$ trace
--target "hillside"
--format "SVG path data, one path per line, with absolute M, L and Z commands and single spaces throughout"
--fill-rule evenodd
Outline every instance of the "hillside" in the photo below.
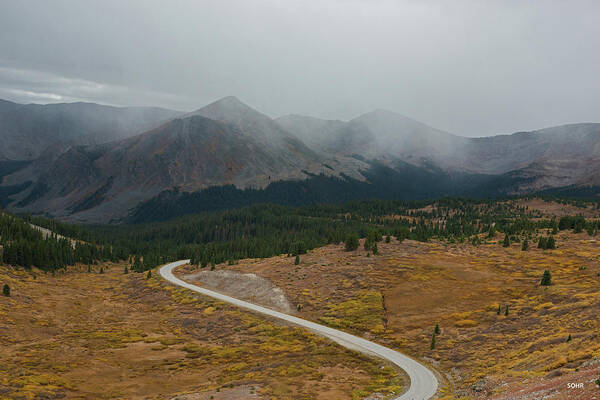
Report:
M 0 166 L 0 203 L 14 211 L 50 215 L 66 220 L 98 223 L 166 219 L 188 213 L 237 207 L 263 202 L 293 205 L 328 203 L 370 198 L 419 199 L 453 196 L 494 197 L 569 187 L 586 187 L 599 185 L 600 124 L 577 124 L 485 138 L 466 138 L 448 133 L 390 111 L 376 110 L 346 122 L 291 115 L 273 119 L 230 95 L 184 116 L 158 109 L 122 109 L 86 104 L 35 106 L 36 112 L 53 117 L 28 117 L 29 133 L 21 136 L 34 138 L 47 130 L 48 147 L 37 146 L 37 153 L 19 160 L 6 160 Z M 6 115 L 17 115 L 16 111 L 27 107 L 5 101 Z M 135 135 L 135 129 L 153 128 Z M 5 142 L 17 136 L 5 135 Z M 24 140 L 22 150 L 28 146 Z
M 180 114 L 176 111 L 152 107 L 131 107 L 123 108 L 107 106 L 91 103 L 69 103 L 41 105 L 37 104 L 21 104 L 0 100 L 0 160 L 32 160 L 41 156 L 48 148 L 63 149 L 71 145 L 98 144 L 121 139 L 140 133 Z

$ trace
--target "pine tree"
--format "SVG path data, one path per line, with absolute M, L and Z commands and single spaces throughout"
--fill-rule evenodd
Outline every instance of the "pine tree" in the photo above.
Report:
M 391 238 L 390 235 L 387 235 L 385 241 L 387 242 L 385 243 L 389 243 L 391 242 Z
M 520 250 L 524 251 L 528 250 L 529 246 L 528 240 L 527 239 L 523 239 L 525 240 L 522 243 L 522 249 Z
M 3 289 L 3 295 L 7 297 L 10 297 L 10 288 L 8 284 L 4 284 Z
M 510 240 L 508 234 L 505 234 L 504 240 L 503 243 L 503 247 L 509 247 L 510 245 Z
M 501 307 L 499 304 L 497 310 L 497 315 L 500 315 L 501 313 Z
M 542 277 L 540 284 L 542 286 L 550 286 L 551 284 L 551 274 L 549 270 L 545 270 Z
M 359 243 L 358 238 L 354 235 L 348 235 L 345 241 L 345 247 L 346 251 L 353 251 L 357 249 L 359 245 Z
M 300 263 L 300 259 L 299 255 L 296 255 L 294 264 L 297 265 L 301 264 Z
M 374 243 L 372 247 L 372 251 L 374 255 L 375 255 L 379 254 L 378 250 L 377 243 Z
M 364 246 L 364 250 L 369 251 L 371 247 L 371 243 L 368 238 L 366 240 L 365 238 Z
M 572 339 L 571 334 L 569 334 L 566 340 L 566 342 L 570 342 Z
M 507 305 L 506 304 L 505 311 L 504 315 L 507 316 L 508 316 L 509 312 L 509 306 Z
M 150 279 L 152 277 L 151 270 L 148 270 L 146 277 L 146 279 Z
M 439 324 L 436 323 L 434 330 L 434 334 L 437 335 L 439 335 L 441 332 L 439 325 Z
M 431 342 L 430 344 L 430 348 L 431 350 L 435 349 L 436 341 L 436 337 L 435 332 L 432 336 Z
M 538 246 L 537 247 L 541 249 L 546 249 L 546 239 L 544 237 L 540 237 L 538 242 Z
M 555 240 L 553 236 L 549 236 L 546 242 L 546 249 L 556 249 L 556 245 Z
M 129 272 L 128 268 L 126 265 L 124 268 L 124 274 L 128 274 Z
M 102 274 L 104 273 L 104 271 L 103 267 L 101 267 L 99 273 Z

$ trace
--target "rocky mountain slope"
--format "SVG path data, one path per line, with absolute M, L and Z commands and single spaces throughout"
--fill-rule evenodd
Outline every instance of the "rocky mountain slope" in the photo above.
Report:
M 21 104 L 0 100 L 0 160 L 34 160 L 50 149 L 62 150 L 72 144 L 98 144 L 121 139 L 140 133 L 180 114 L 176 111 L 150 107 L 139 107 L 119 108 L 90 103 L 70 103 L 41 105 L 37 104 Z
M 144 211 L 145 219 L 151 218 L 156 207 L 174 206 L 187 210 L 206 207 L 207 202 L 223 204 L 245 204 L 244 198 L 252 198 L 251 202 L 272 201 L 290 204 L 324 201 L 341 201 L 367 197 L 418 198 L 448 195 L 492 195 L 528 192 L 573 185 L 599 185 L 600 124 L 579 124 L 484 138 L 465 138 L 439 130 L 393 112 L 376 110 L 346 122 L 294 115 L 273 119 L 251 108 L 234 97 L 226 97 L 191 113 L 181 115 L 167 110 L 151 109 L 122 109 L 80 103 L 50 106 L 24 106 L 6 102 L 0 104 L 0 121 L 13 121 L 0 125 L 0 143 L 6 143 L 0 156 L 17 161 L 7 161 L 0 187 L 0 201 L 14 210 L 48 214 L 65 219 L 89 222 L 105 222 L 124 218 L 141 204 L 155 198 L 163 199 Z M 179 193 L 202 193 L 211 188 L 210 196 L 181 199 Z M 135 136 L 135 131 L 145 127 L 152 128 Z M 211 190 L 231 184 L 228 190 Z M 185 207 L 176 206 L 179 201 L 186 201 Z
M 167 189 L 178 188 L 184 191 L 195 191 L 210 187 L 230 184 L 242 188 L 263 188 L 275 181 L 306 179 L 309 174 L 339 175 L 345 172 L 357 174 L 358 168 L 352 166 L 362 163 L 354 159 L 335 163 L 337 168 L 323 166 L 323 159 L 291 134 L 283 130 L 269 118 L 251 109 L 235 99 L 227 98 L 197 111 L 174 119 L 145 133 L 119 141 L 96 146 L 72 146 L 49 164 L 42 160 L 33 163 L 30 167 L 4 178 L 4 183 L 8 185 L 28 180 L 36 183 L 15 197 L 14 208 L 39 213 L 50 213 L 58 217 L 97 222 L 123 217 L 131 208 Z M 43 163 L 46 167 L 42 172 L 37 163 Z

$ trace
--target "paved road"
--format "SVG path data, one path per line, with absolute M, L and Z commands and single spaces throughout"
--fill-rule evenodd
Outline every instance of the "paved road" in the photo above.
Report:
M 410 378 L 410 388 L 404 393 L 393 400 L 428 400 L 436 393 L 438 386 L 437 378 L 429 369 L 416 361 L 400 353 L 362 338 L 303 319 L 276 311 L 206 289 L 183 281 L 174 276 L 172 272 L 176 267 L 189 263 L 189 260 L 180 260 L 161 267 L 160 272 L 161 276 L 172 283 L 196 292 L 245 309 L 283 320 L 308 329 L 315 333 L 330 339 L 345 347 L 382 358 L 387 360 L 403 369 Z

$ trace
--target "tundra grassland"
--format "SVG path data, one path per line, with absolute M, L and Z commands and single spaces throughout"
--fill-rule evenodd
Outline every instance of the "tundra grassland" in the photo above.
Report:
M 7 399 L 230 399 L 358 399 L 365 393 L 401 391 L 403 383 L 399 372 L 382 362 L 346 349 L 301 329 L 283 325 L 175 287 L 164 282 L 154 269 L 148 279 L 146 273 L 125 273 L 126 264 L 107 264 L 91 266 L 80 265 L 45 273 L 39 270 L 0 266 L 0 282 L 10 285 L 10 296 L 0 296 L 0 399 Z
M 600 341 L 598 336 L 600 301 L 600 236 L 564 230 L 553 233 L 545 228 L 522 235 L 505 248 L 503 234 L 480 234 L 476 243 L 432 239 L 426 242 L 390 239 L 378 242 L 378 254 L 365 250 L 362 238 L 357 251 L 345 251 L 343 243 L 325 246 L 301 255 L 297 266 L 294 257 L 281 256 L 264 259 L 241 260 L 235 265 L 218 264 L 217 268 L 256 274 L 279 286 L 298 310 L 300 316 L 360 335 L 412 356 L 432 366 L 443 378 L 441 398 L 533 398 L 542 395 L 558 399 L 588 399 L 599 394 L 595 382 L 600 372 Z M 530 207 L 542 217 L 572 215 L 580 208 L 535 200 L 518 202 L 519 207 Z M 556 239 L 556 250 L 543 250 L 535 246 L 539 238 L 551 235 Z M 540 280 L 547 269 L 551 274 L 551 285 L 542 287 Z M 571 389 L 570 377 L 585 384 Z M 597 218 L 597 210 L 585 209 L 589 217 Z M 530 246 L 524 251 L 522 243 L 526 238 Z

